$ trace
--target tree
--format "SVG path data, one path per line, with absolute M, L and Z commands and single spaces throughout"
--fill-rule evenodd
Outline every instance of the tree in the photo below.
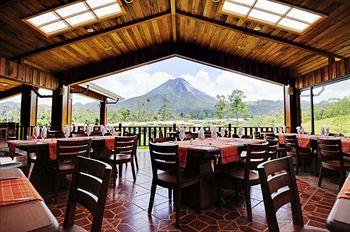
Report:
M 161 107 L 158 111 L 158 119 L 162 120 L 163 121 L 168 120 L 172 118 L 172 115 L 169 108 L 169 101 L 165 98 L 163 98 L 163 103 Z
M 235 89 L 231 94 L 228 98 L 230 103 L 230 110 L 236 119 L 236 126 L 238 126 L 238 119 L 246 114 L 247 114 L 247 110 L 246 105 L 243 101 L 243 100 L 245 97 L 244 92 L 240 90 Z
M 216 114 L 219 119 L 221 119 L 225 118 L 227 111 L 227 101 L 225 96 L 223 95 L 217 95 L 216 98 L 217 98 L 217 102 L 215 106 L 216 110 Z

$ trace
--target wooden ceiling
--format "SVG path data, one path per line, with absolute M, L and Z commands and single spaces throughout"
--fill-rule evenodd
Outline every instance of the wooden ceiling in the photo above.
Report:
M 20 86 L 21 84 L 20 82 L 12 81 L 14 80 L 9 80 L 4 78 L 0 78 L 0 91 L 4 91 Z
M 62 5 L 68 1 L 60 0 L 8 0 L 0 4 L 0 56 L 11 59 L 22 59 L 26 62 L 35 66 L 51 72 L 60 72 L 110 58 L 124 55 L 134 51 L 157 46 L 161 44 L 178 42 L 192 44 L 231 55 L 287 69 L 295 76 L 307 73 L 328 64 L 329 59 L 350 57 L 350 2 L 346 0 L 287 0 L 281 1 L 299 6 L 325 14 L 327 17 L 302 34 L 298 34 L 236 17 L 223 14 L 218 10 L 223 2 L 215 3 L 211 0 L 134 0 L 130 5 L 121 0 L 126 12 L 123 16 L 110 19 L 64 33 L 48 39 L 21 21 L 21 18 L 35 14 L 50 8 Z M 95 31 L 89 34 L 86 29 L 92 27 Z M 261 27 L 260 31 L 252 30 L 257 26 Z

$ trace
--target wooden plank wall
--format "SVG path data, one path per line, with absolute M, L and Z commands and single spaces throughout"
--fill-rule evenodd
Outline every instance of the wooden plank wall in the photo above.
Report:
M 59 85 L 59 80 L 49 73 L 43 71 L 39 69 L 23 64 L 8 60 L 4 58 L 0 58 L 0 77 L 7 79 L 16 81 L 20 83 L 40 88 L 50 89 L 53 90 L 58 89 Z
M 297 89 L 301 89 L 317 85 L 324 83 L 335 81 L 338 79 L 340 79 L 350 75 L 350 58 L 345 58 L 345 59 L 332 63 L 326 66 L 311 72 L 303 75 L 296 78 L 296 85 L 295 85 Z

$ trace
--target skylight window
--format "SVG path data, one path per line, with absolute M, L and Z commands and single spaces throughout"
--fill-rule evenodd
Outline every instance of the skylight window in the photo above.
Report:
M 293 31 L 299 33 L 301 33 L 309 28 L 313 24 L 320 20 L 324 15 L 306 10 L 280 2 L 273 0 L 225 0 L 222 10 L 225 13 L 231 14 L 261 22 L 264 22 L 271 25 Z
M 118 0 L 87 0 L 83 1 L 80 1 L 62 6 L 47 12 L 29 17 L 22 20 L 24 21 L 47 36 L 51 36 L 74 28 L 80 26 L 95 22 L 99 20 L 111 17 L 115 17 L 120 15 L 124 12 Z

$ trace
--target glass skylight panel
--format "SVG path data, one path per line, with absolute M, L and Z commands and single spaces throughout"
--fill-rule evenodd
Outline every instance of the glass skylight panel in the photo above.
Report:
M 55 8 L 50 11 L 48 11 L 23 19 L 22 20 L 41 32 L 47 35 L 51 36 L 55 34 L 63 32 L 81 25 L 93 22 L 103 18 L 110 17 L 115 17 L 125 12 L 120 4 L 119 0 L 89 0 L 81 1 L 81 0 L 74 3 Z M 250 9 L 246 7 L 248 10 Z
M 273 0 L 225 0 L 223 6 L 222 10 L 226 13 L 235 15 L 239 17 L 244 18 L 252 19 L 272 25 L 276 27 L 280 27 L 286 29 L 299 33 L 304 31 L 323 17 L 324 15 L 314 12 L 290 5 L 289 4 Z
M 255 5 L 255 8 L 257 8 L 272 12 L 276 13 L 280 15 L 282 15 L 286 13 L 291 7 L 287 6 L 288 5 L 281 4 L 267 0 L 258 0 Z
M 240 5 L 229 2 L 225 2 L 223 6 L 223 10 L 224 10 L 235 13 L 241 15 L 246 16 L 248 13 L 250 9 L 251 8 Z
M 277 23 L 280 19 L 281 17 L 277 15 L 268 13 L 263 11 L 253 9 L 250 13 L 248 17 L 256 19 L 273 23 Z
M 253 5 L 255 2 L 255 0 L 232 0 L 232 2 L 240 3 L 245 5 L 252 6 L 253 6 Z
M 80 14 L 66 19 L 67 22 L 72 26 L 73 26 L 84 23 L 91 21 L 95 19 L 95 16 L 90 12 L 85 12 L 87 13 Z
M 304 23 L 294 20 L 286 18 L 283 18 L 279 23 L 279 25 L 281 25 L 297 31 L 301 31 L 300 32 L 305 30 L 305 29 L 309 27 L 309 25 L 305 23 Z
M 111 5 L 94 10 L 94 12 L 99 18 L 106 17 L 110 15 L 119 13 L 121 12 L 121 8 L 120 8 L 119 4 L 115 4 Z
M 287 14 L 287 17 L 289 17 L 293 18 L 307 22 L 311 24 L 315 22 L 321 18 L 321 16 L 310 12 L 294 8 Z
M 51 12 L 47 12 L 49 13 L 42 14 L 31 18 L 26 21 L 30 22 L 32 25 L 37 26 L 43 25 L 57 20 L 58 20 L 58 16 L 55 14 Z
M 56 22 L 40 27 L 41 30 L 46 33 L 49 34 L 56 33 L 54 32 L 60 31 L 69 27 L 62 21 L 57 21 L 59 22 Z
M 59 9 L 55 10 L 60 16 L 64 18 L 67 17 L 83 12 L 88 10 L 88 7 L 82 2 L 78 2 L 80 3 L 73 4 Z
M 90 8 L 94 9 L 95 8 L 111 4 L 117 2 L 114 0 L 88 0 L 86 1 Z

